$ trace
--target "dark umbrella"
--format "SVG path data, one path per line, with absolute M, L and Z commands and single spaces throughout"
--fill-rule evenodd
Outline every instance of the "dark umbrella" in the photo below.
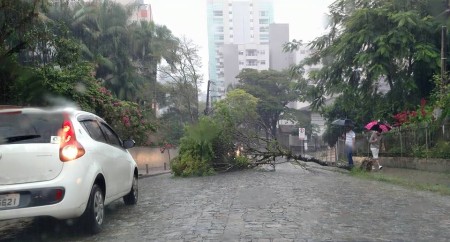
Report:
M 335 120 L 331 123 L 332 125 L 345 126 L 352 126 L 354 125 L 352 120 L 348 119 L 338 119 L 336 120 Z

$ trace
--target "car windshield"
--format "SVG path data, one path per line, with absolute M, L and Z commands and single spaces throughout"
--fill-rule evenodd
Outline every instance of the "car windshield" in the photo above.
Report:
M 11 113 L 0 113 L 0 144 L 9 144 L 32 143 L 51 143 L 51 136 L 57 136 L 62 124 L 62 115 L 55 113 L 28 113 L 15 112 Z

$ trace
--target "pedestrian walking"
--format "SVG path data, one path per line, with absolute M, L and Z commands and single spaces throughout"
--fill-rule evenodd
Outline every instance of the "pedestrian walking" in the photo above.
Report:
M 382 135 L 381 130 L 376 130 L 378 131 L 373 131 L 369 140 L 370 145 L 370 149 L 372 153 L 372 155 L 374 162 L 374 166 L 376 164 L 378 165 L 378 169 L 380 170 L 384 167 L 380 165 L 379 158 L 379 151 L 382 144 L 382 140 L 383 136 Z M 375 168 L 373 165 L 372 169 L 376 169 Z
M 345 137 L 345 153 L 347 157 L 349 166 L 352 167 L 354 166 L 353 159 L 353 151 L 355 147 L 355 139 L 356 135 L 353 130 L 353 124 L 349 124 L 345 126 L 346 130 Z

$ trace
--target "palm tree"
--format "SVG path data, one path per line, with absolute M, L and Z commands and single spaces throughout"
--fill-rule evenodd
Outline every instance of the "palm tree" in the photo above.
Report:
M 157 94 L 156 92 L 157 88 L 157 67 L 163 59 L 172 66 L 175 61 L 179 58 L 176 53 L 179 42 L 177 38 L 173 36 L 170 30 L 165 26 L 156 25 L 154 22 L 140 21 L 142 22 L 134 22 L 130 27 L 133 38 L 132 37 L 131 45 L 133 65 L 135 66 L 146 80 L 146 82 L 151 84 L 154 93 L 149 93 L 151 98 L 152 102 L 156 102 Z M 142 93 L 142 99 L 147 99 L 144 97 L 147 93 Z
M 74 20 L 72 26 L 74 31 L 82 41 L 84 46 L 84 53 L 86 57 L 91 59 L 96 65 L 96 77 L 104 81 L 105 86 L 109 89 L 119 98 L 129 100 L 133 100 L 139 85 L 135 82 L 140 79 L 135 77 L 135 70 L 130 61 L 130 38 L 129 29 L 127 23 L 129 16 L 129 11 L 122 5 L 108 0 L 100 1 L 96 1 L 85 3 L 78 9 L 74 16 Z

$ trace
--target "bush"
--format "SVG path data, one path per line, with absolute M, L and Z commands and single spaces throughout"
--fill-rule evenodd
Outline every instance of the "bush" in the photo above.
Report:
M 210 175 L 214 173 L 212 165 L 212 161 L 215 156 L 213 148 L 213 142 L 221 137 L 219 135 L 221 130 L 220 127 L 211 120 L 207 118 L 202 118 L 198 124 L 186 127 L 185 136 L 181 139 L 180 146 L 179 156 L 171 162 L 171 167 L 175 176 L 199 176 Z
M 421 146 L 416 146 L 412 147 L 412 155 L 413 157 L 422 158 L 426 158 L 429 152 L 427 152 L 426 148 L 427 147 L 423 145 Z
M 450 142 L 441 140 L 434 147 L 430 149 L 429 154 L 430 152 L 430 157 L 446 159 L 450 159 Z
M 185 154 L 181 156 L 180 155 L 175 158 L 171 161 L 171 169 L 174 175 L 183 177 L 194 176 L 203 176 L 215 174 L 213 169 L 206 160 L 202 160 L 192 156 Z
M 234 164 L 236 169 L 242 169 L 247 168 L 250 164 L 250 159 L 245 156 L 236 156 L 234 160 Z

